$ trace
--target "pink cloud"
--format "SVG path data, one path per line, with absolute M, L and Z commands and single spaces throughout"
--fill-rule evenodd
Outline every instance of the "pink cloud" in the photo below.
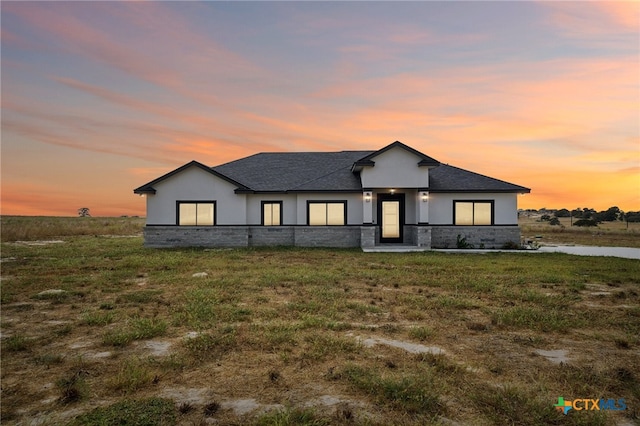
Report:
M 219 105 L 224 104 L 215 97 L 203 94 L 201 90 L 195 90 L 184 82 L 199 83 L 210 81 L 222 72 L 232 72 L 245 75 L 255 73 L 258 67 L 223 47 L 210 38 L 198 34 L 186 20 L 160 3 L 148 2 L 123 2 L 114 7 L 112 3 L 103 4 L 91 3 L 92 12 L 98 7 L 101 11 L 101 19 L 98 23 L 85 21 L 82 16 L 84 8 L 89 6 L 81 3 L 70 4 L 56 3 L 55 8 L 45 6 L 41 3 L 8 3 L 3 6 L 3 11 L 13 14 L 30 26 L 44 32 L 44 36 L 59 40 L 60 51 L 67 51 L 107 65 L 131 75 L 187 97 L 207 103 L 217 101 Z M 113 28 L 121 28 L 129 33 L 133 27 L 139 35 L 113 32 Z M 119 20 L 129 21 L 129 28 L 122 24 Z M 179 54 L 167 55 L 168 51 Z M 134 37 L 135 41 L 131 42 L 129 37 Z
M 629 1 L 606 1 L 594 2 L 594 6 L 607 15 L 611 21 L 620 26 L 624 27 L 637 33 L 640 29 L 640 1 L 636 0 Z
M 582 38 L 586 37 L 595 39 L 607 35 L 630 33 L 638 34 L 640 21 L 640 1 L 603 1 L 581 2 L 543 1 L 538 3 L 550 13 L 549 23 L 558 28 L 567 35 Z
M 27 24 L 59 39 L 61 50 L 67 50 L 79 53 L 100 62 L 106 63 L 128 73 L 134 74 L 146 80 L 162 85 L 175 85 L 179 83 L 177 76 L 155 62 L 153 58 L 143 52 L 135 51 L 113 41 L 110 35 L 84 22 L 73 14 L 83 6 L 79 4 L 64 6 L 66 5 L 58 3 L 55 8 L 45 7 L 40 3 L 7 3 L 4 7 L 5 11 L 17 16 Z

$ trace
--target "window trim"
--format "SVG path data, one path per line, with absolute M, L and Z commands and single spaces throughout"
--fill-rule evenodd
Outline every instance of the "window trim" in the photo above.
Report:
M 306 221 L 307 226 L 347 226 L 347 200 L 307 200 L 307 210 L 306 215 L 307 223 Z M 331 225 L 327 224 L 323 225 L 310 225 L 310 204 L 342 204 L 344 212 L 343 225 Z
M 261 226 L 282 226 L 283 224 L 283 201 L 281 200 L 262 200 L 261 203 Z M 265 225 L 264 208 L 266 204 L 279 204 L 280 207 L 279 212 L 279 225 Z
M 218 221 L 217 220 L 217 213 L 218 213 L 216 200 L 176 200 L 176 226 L 185 226 L 189 227 L 202 226 L 216 226 Z M 198 225 L 197 223 L 194 225 L 180 225 L 180 204 L 213 204 L 213 225 Z M 197 212 L 196 217 L 197 219 Z
M 495 226 L 495 200 L 487 199 L 471 199 L 473 200 L 465 199 L 461 199 L 457 200 L 453 200 L 453 218 L 452 222 L 454 226 Z M 464 225 L 456 223 L 456 207 L 457 203 L 472 203 L 473 207 L 472 208 L 472 224 L 468 225 Z M 490 220 L 490 224 L 475 224 L 475 204 L 490 204 L 491 214 Z

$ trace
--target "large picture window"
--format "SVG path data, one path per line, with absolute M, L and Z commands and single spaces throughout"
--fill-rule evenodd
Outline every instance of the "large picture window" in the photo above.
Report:
M 282 225 L 282 201 L 262 201 L 262 226 L 275 226 Z
M 454 201 L 454 224 L 463 226 L 482 225 L 493 225 L 494 209 L 494 201 Z
M 215 225 L 215 202 L 213 201 L 204 202 L 198 201 L 177 201 L 177 223 L 181 226 L 211 226 Z
M 336 225 L 346 225 L 346 201 L 308 201 L 308 224 L 313 226 Z

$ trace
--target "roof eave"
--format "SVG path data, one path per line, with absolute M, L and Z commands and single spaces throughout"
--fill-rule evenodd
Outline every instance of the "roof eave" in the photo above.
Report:
M 155 194 L 156 192 L 156 190 L 154 188 L 145 186 L 140 187 L 133 190 L 134 194 L 142 195 L 147 194 Z
M 285 192 L 288 193 L 362 193 L 363 189 L 330 189 L 332 190 L 324 189 L 304 189 L 302 190 L 289 190 Z
M 516 193 L 523 194 L 532 192 L 529 188 L 523 188 L 513 189 L 451 189 L 435 189 L 431 188 L 427 191 L 434 193 Z
M 418 164 L 419 167 L 427 167 L 431 168 L 432 167 L 436 167 L 440 165 L 440 162 L 436 160 L 430 159 L 432 160 L 422 159 Z

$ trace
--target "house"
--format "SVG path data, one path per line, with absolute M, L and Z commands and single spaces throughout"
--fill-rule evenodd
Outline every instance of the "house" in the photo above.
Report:
M 398 141 L 376 151 L 260 153 L 211 168 L 194 160 L 136 189 L 134 193 L 146 196 L 147 212 L 144 240 L 147 247 L 199 246 L 204 247 L 297 246 L 360 247 L 367 249 L 395 244 L 412 246 L 419 249 L 455 248 L 460 237 L 476 247 L 498 248 L 508 243 L 520 243 L 520 233 L 517 220 L 517 194 L 530 193 L 530 189 L 442 163 Z

